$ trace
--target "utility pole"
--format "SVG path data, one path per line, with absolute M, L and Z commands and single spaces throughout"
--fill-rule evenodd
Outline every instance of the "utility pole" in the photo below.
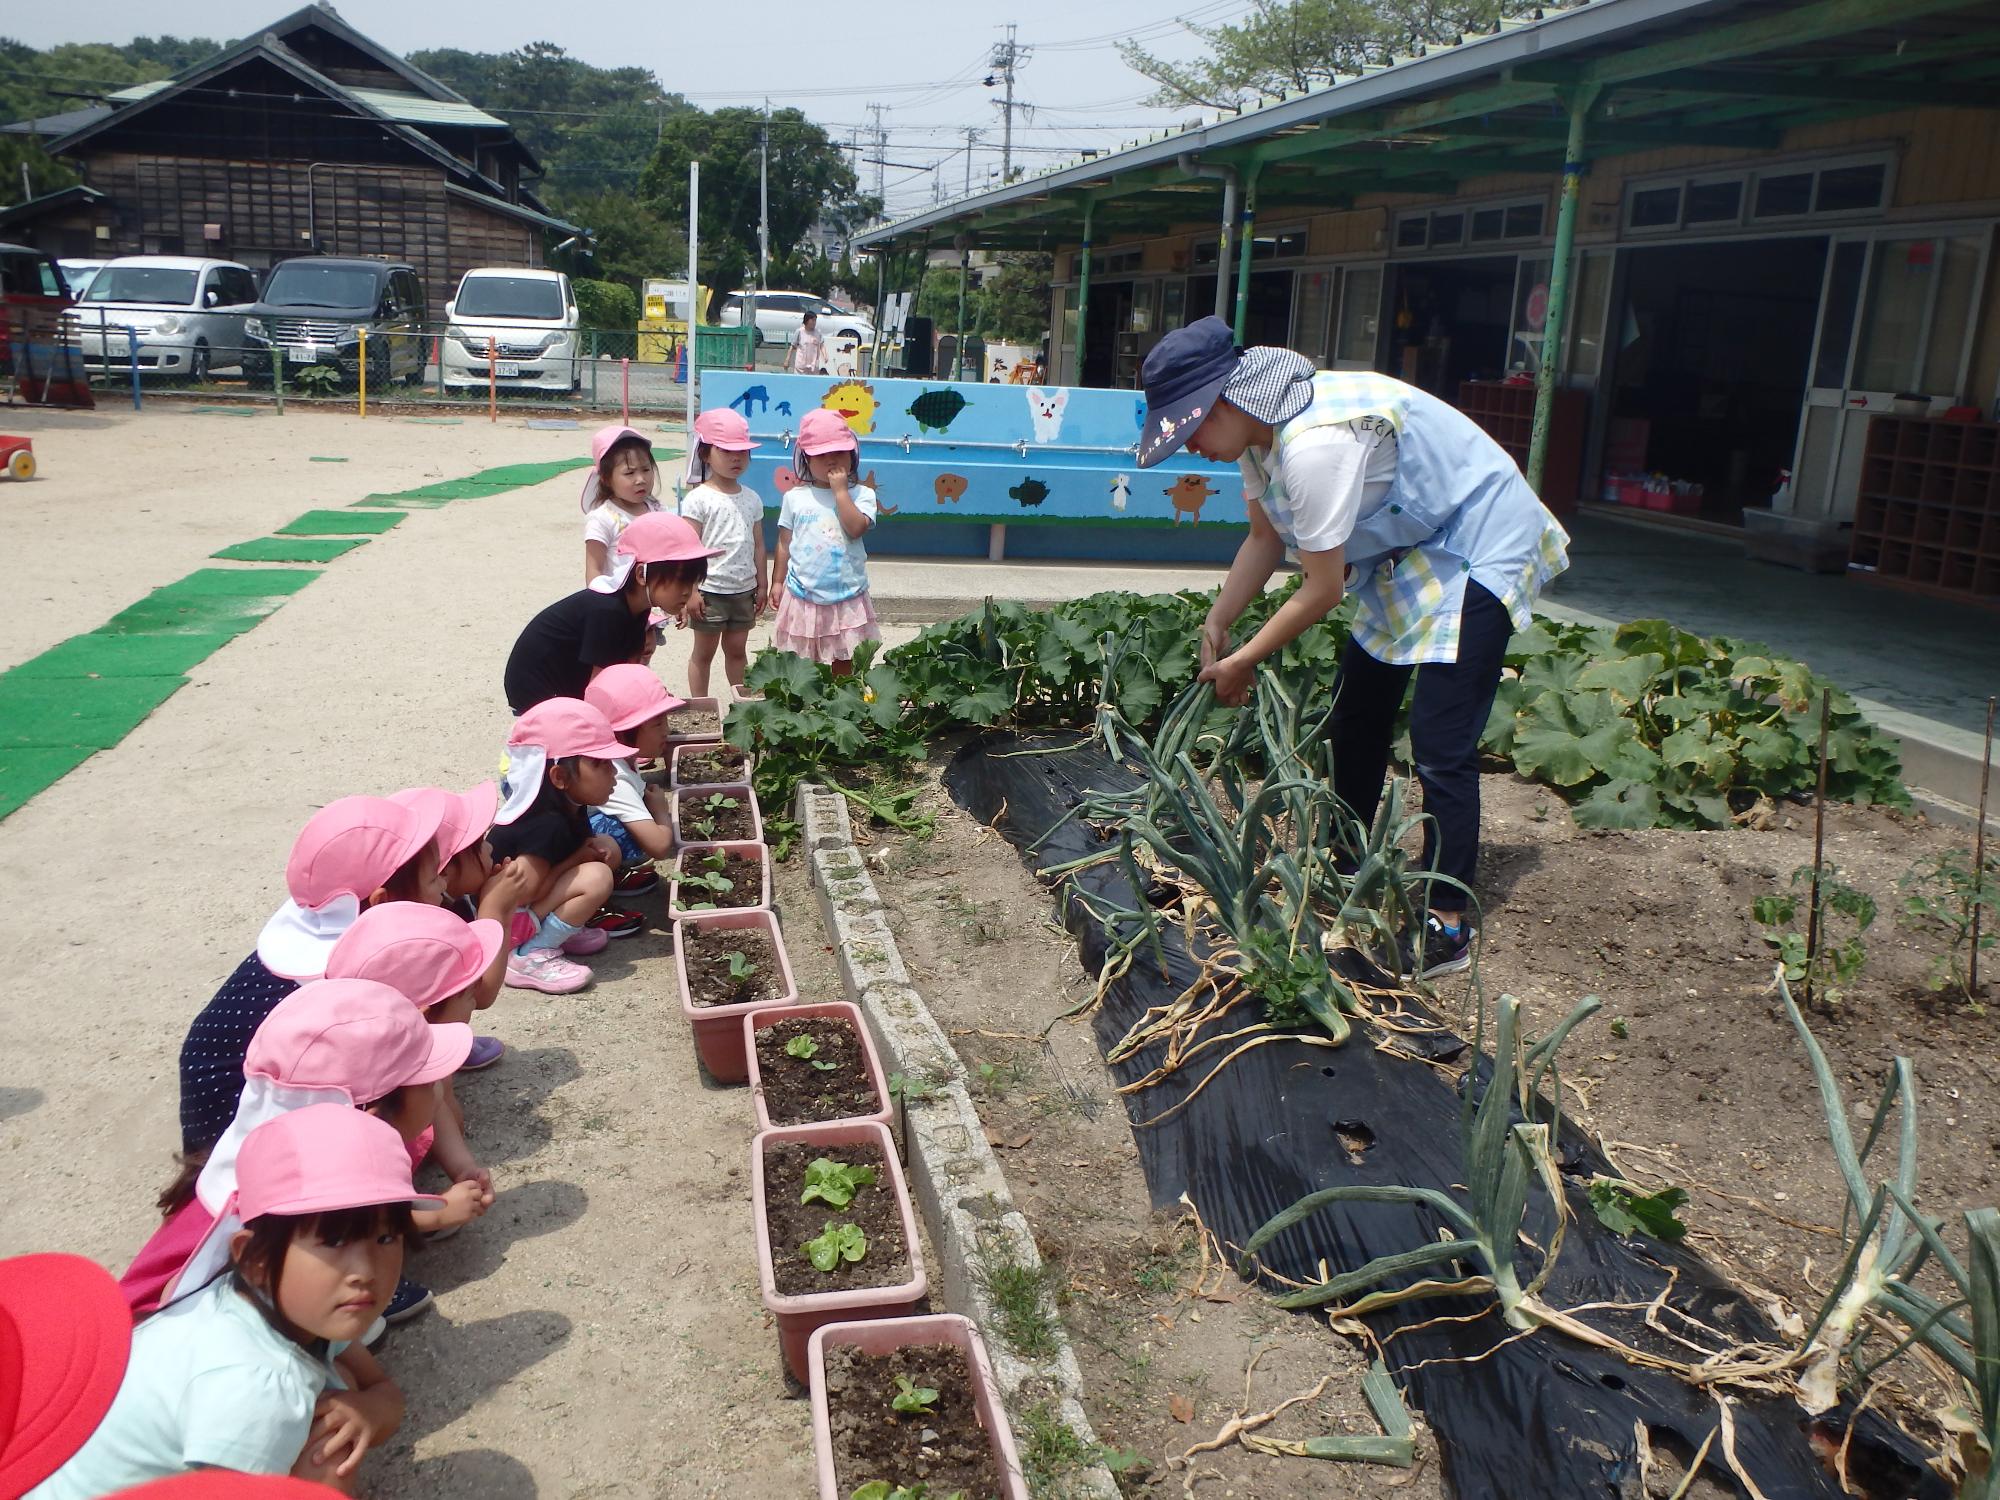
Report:
M 768 209 L 768 186 L 770 103 L 767 95 L 764 102 L 764 117 L 760 148 L 760 208 L 759 231 L 759 288 L 768 291 L 768 258 L 769 236 Z
M 884 159 L 886 152 L 886 135 L 881 123 L 884 106 L 878 103 L 871 103 L 866 107 L 873 117 L 876 152 L 875 196 L 880 203 L 885 197 Z
M 968 127 L 963 131 L 966 138 L 966 154 L 964 184 L 964 192 L 969 198 L 972 167 L 973 151 L 975 144 L 983 132 L 975 128 Z
M 1025 104 L 1016 104 L 1014 96 L 1015 73 L 1030 57 L 1033 49 L 1020 46 L 1016 39 L 1016 24 L 1007 23 L 1007 40 L 995 45 L 990 60 L 992 70 L 983 81 L 988 88 L 1004 82 L 1005 94 L 1003 100 L 994 102 L 1004 111 L 1002 185 L 1012 181 L 1011 152 L 1014 115 L 1017 108 L 1026 111 L 1032 107 Z

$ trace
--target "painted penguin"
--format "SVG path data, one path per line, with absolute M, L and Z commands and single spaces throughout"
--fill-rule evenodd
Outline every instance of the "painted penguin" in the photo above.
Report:
M 1123 473 L 1116 475 L 1110 488 L 1112 509 L 1122 512 L 1126 509 L 1130 496 L 1130 476 Z

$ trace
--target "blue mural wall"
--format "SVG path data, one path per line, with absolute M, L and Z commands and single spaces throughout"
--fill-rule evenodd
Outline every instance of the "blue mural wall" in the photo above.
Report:
M 710 369 L 702 374 L 701 408 L 732 407 L 744 415 L 759 443 L 746 479 L 774 514 L 783 491 L 795 483 L 793 441 L 802 414 L 820 406 L 840 411 L 859 438 L 859 473 L 876 491 L 884 515 L 867 540 L 870 552 L 985 555 L 988 525 L 1006 523 L 1009 556 L 1224 562 L 1233 555 L 1246 523 L 1239 471 L 1179 453 L 1156 469 L 1140 470 L 1133 458 L 1143 416 L 1143 397 L 1135 391 L 796 375 Z

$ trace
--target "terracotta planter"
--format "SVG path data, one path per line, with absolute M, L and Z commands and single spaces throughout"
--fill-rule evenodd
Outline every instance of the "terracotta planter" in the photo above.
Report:
M 684 710 L 676 710 L 676 714 L 691 710 L 713 713 L 716 717 L 718 727 L 713 731 L 706 731 L 698 733 L 669 733 L 664 741 L 669 753 L 674 747 L 684 744 L 713 744 L 722 738 L 720 727 L 727 705 L 717 696 L 686 698 Z M 668 720 L 670 731 L 674 720 L 671 716 Z
M 784 1020 L 830 1018 L 848 1022 L 861 1045 L 868 1079 L 874 1091 L 878 1107 L 872 1112 L 821 1123 L 873 1122 L 890 1125 L 894 1109 L 880 1058 L 859 1008 L 849 1001 L 752 1008 L 742 1019 L 743 1040 L 755 1115 L 755 1129 L 760 1132 L 794 1127 L 778 1127 L 767 1111 L 755 1041 L 759 1031 Z
M 694 781 L 682 775 L 682 760 L 684 750 L 689 757 L 711 752 L 727 742 L 710 740 L 706 741 L 693 741 L 674 745 L 668 753 L 668 767 L 667 784 L 676 787 L 683 785 L 714 784 Z M 746 757 L 745 768 L 741 776 L 730 780 L 729 784 L 736 784 L 749 779 L 754 771 L 754 757 Z
M 787 1370 L 803 1385 L 809 1379 L 808 1344 L 816 1329 L 834 1322 L 903 1317 L 913 1312 L 928 1292 L 914 1208 L 889 1128 L 877 1121 L 829 1123 L 773 1129 L 756 1134 L 751 1147 L 751 1191 L 763 1303 L 775 1318 Z M 768 1146 L 789 1142 L 820 1146 L 874 1145 L 883 1161 L 881 1184 L 892 1190 L 900 1213 L 909 1269 L 907 1280 L 888 1286 L 791 1295 L 778 1293 L 765 1197 L 765 1152 Z
M 674 921 L 675 966 L 683 1014 L 692 1027 L 698 1055 L 710 1074 L 720 1082 L 737 1083 L 747 1081 L 748 1071 L 744 1051 L 743 1017 L 755 1010 L 796 1004 L 797 991 L 777 920 L 769 910 L 760 908 L 694 914 Z M 781 997 L 742 1004 L 696 1006 L 692 1000 L 685 957 L 684 932 L 691 928 L 730 931 L 754 929 L 769 935 L 779 964 Z
M 677 846 L 705 848 L 724 846 L 733 841 L 723 840 L 703 840 L 686 836 L 681 827 L 682 800 L 685 795 L 691 803 L 718 792 L 735 796 L 751 810 L 752 841 L 762 842 L 764 836 L 761 813 L 753 790 L 746 782 L 716 786 L 676 787 L 670 789 L 670 819 L 672 832 Z
M 709 909 L 693 912 L 683 909 L 681 898 L 681 874 L 684 861 L 691 856 L 697 859 L 712 852 L 720 852 L 754 861 L 758 870 L 758 886 L 751 899 L 734 906 L 718 906 L 713 910 L 724 911 L 772 909 L 771 875 L 768 846 L 762 842 L 738 841 L 686 846 L 676 852 L 669 883 L 668 909 L 671 920 L 709 914 Z
M 979 1332 L 969 1320 L 953 1313 L 928 1316 L 831 1323 L 821 1326 L 809 1340 L 810 1386 L 814 1428 L 814 1445 L 820 1500 L 846 1500 L 847 1492 L 867 1480 L 850 1477 L 845 1489 L 835 1471 L 829 1406 L 825 1380 L 825 1357 L 829 1347 L 848 1346 L 878 1357 L 910 1345 L 949 1345 L 964 1352 L 970 1370 L 977 1413 L 991 1443 L 993 1458 L 1001 1476 L 1003 1500 L 1029 1500 L 1029 1493 L 996 1383 Z

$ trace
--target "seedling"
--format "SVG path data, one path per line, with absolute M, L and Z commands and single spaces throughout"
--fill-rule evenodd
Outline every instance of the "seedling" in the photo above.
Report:
M 850 1500 L 966 1500 L 966 1491 L 958 1490 L 937 1497 L 931 1497 L 925 1484 L 920 1483 L 913 1487 L 894 1485 L 885 1480 L 872 1480 L 853 1490 Z
M 842 1263 L 859 1263 L 865 1256 L 868 1247 L 865 1233 L 855 1224 L 826 1221 L 821 1235 L 805 1243 L 801 1250 L 818 1271 L 829 1273 Z
M 735 883 L 732 879 L 713 870 L 690 871 L 684 869 L 679 880 L 684 889 L 705 891 L 716 896 L 725 896 L 733 892 Z
M 738 809 L 741 805 L 739 800 L 725 793 L 712 793 L 699 804 L 700 810 L 713 817 L 725 812 Z
M 1661 1241 L 1677 1242 L 1686 1236 L 1687 1227 L 1677 1216 L 1677 1211 L 1688 1203 L 1688 1194 L 1684 1188 L 1670 1187 L 1649 1194 L 1632 1182 L 1598 1175 L 1589 1185 L 1588 1198 L 1596 1217 L 1607 1228 L 1621 1235 L 1644 1234 Z
M 1838 1005 L 1844 989 L 1857 979 L 1867 959 L 1861 935 L 1876 917 L 1876 903 L 1867 894 L 1843 883 L 1835 866 L 1827 862 L 1819 871 L 1818 951 L 1809 951 L 1808 934 L 1797 929 L 1801 920 L 1811 927 L 1814 868 L 1803 864 L 1792 873 L 1790 890 L 1761 895 L 1752 902 L 1752 918 L 1765 929 L 1765 941 L 1776 950 L 1788 982 L 1804 981 L 1808 995 L 1817 995 L 1829 1010 Z M 1832 941 L 1831 918 L 1836 913 L 1849 921 L 1853 928 L 1843 942 Z
M 915 1385 L 910 1376 L 898 1374 L 895 1378 L 895 1392 L 891 1400 L 892 1408 L 899 1413 L 927 1415 L 932 1414 L 940 1393 L 936 1388 Z
M 1993 930 L 2000 925 L 2000 865 L 1989 859 L 1984 873 L 1974 871 L 1972 852 L 1959 847 L 1915 864 L 1898 880 L 1902 901 L 1900 916 L 1905 925 L 1938 938 L 1945 950 L 1932 959 L 1928 979 L 1930 988 L 1971 1000 L 1975 919 L 1979 915 L 1977 949 L 1981 954 L 2000 945 L 2000 935 Z
M 784 1050 L 788 1056 L 808 1061 L 813 1069 L 824 1072 L 837 1070 L 839 1064 L 818 1059 L 816 1055 L 820 1049 L 819 1044 L 811 1035 L 794 1036 L 786 1045 Z
M 805 1172 L 805 1185 L 800 1198 L 801 1205 L 822 1201 L 835 1210 L 846 1210 L 860 1187 L 873 1185 L 878 1177 L 872 1166 L 840 1164 L 823 1157 L 812 1162 Z
M 724 956 L 727 963 L 727 975 L 731 982 L 739 987 L 748 984 L 757 973 L 757 965 L 739 950 L 729 950 Z

